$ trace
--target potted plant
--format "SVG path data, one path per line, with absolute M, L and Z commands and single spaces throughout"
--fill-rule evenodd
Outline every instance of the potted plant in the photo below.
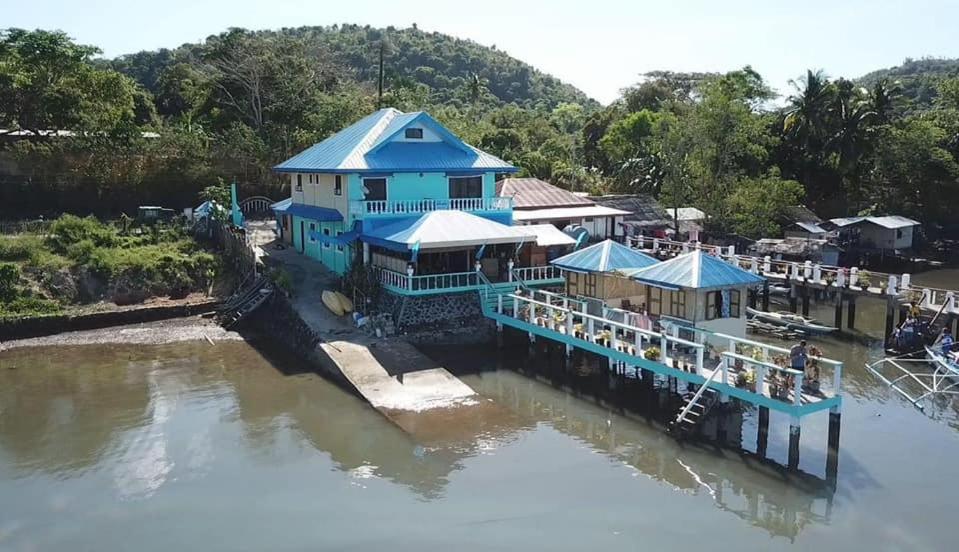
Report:
M 750 368 L 745 371 L 745 377 L 744 375 L 745 383 L 745 387 L 752 392 L 756 392 L 756 374 L 754 370 Z
M 643 355 L 645 359 L 654 361 L 658 361 L 661 357 L 661 353 L 660 349 L 654 346 L 649 348 L 645 350 Z
M 867 290 L 871 286 L 870 275 L 867 271 L 859 271 L 858 281 L 859 287 L 863 290 Z

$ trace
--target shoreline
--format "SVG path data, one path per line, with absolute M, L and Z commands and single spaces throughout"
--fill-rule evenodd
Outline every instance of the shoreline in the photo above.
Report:
M 92 345 L 160 345 L 191 341 L 210 341 L 214 342 L 233 341 L 244 341 L 244 337 L 237 332 L 225 330 L 211 319 L 200 316 L 186 316 L 158 321 L 121 325 L 95 329 L 70 331 L 44 336 L 0 341 L 0 352 L 16 349 L 35 347 Z

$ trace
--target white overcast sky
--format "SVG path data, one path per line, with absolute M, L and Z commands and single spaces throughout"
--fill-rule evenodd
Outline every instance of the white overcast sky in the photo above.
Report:
M 169 0 L 142 2 L 135 0 L 0 0 L 0 27 L 62 29 L 81 42 L 97 45 L 109 56 L 194 42 L 233 26 L 257 29 L 349 23 L 404 27 L 416 23 L 421 29 L 446 33 L 498 48 L 574 85 L 605 104 L 616 98 L 620 89 L 636 81 L 641 72 L 658 69 L 681 71 L 728 71 L 751 63 L 780 93 L 789 94 L 788 80 L 801 76 L 807 68 L 822 68 L 831 76 L 855 77 L 872 70 L 900 64 L 905 57 L 959 57 L 959 0 L 943 0 L 809 0 L 794 2 L 737 0 L 643 1 L 607 0 L 569 1 L 483 0 L 471 3 L 445 0 L 401 1 L 347 0 L 343 1 L 267 0 Z

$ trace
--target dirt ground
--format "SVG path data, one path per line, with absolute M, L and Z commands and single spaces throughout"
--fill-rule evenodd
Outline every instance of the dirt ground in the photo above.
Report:
M 111 344 L 152 345 L 201 340 L 219 341 L 238 340 L 244 339 L 238 333 L 225 330 L 211 319 L 195 316 L 139 324 L 63 333 L 49 336 L 0 342 L 0 351 L 24 347 L 41 347 L 63 345 Z

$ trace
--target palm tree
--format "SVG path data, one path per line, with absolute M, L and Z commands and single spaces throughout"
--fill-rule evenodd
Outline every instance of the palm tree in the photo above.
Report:
M 825 129 L 830 103 L 834 94 L 834 89 L 822 70 L 813 71 L 807 69 L 807 76 L 800 82 L 790 81 L 796 92 L 788 98 L 789 106 L 784 113 L 783 132 L 788 136 L 799 140 L 802 144 L 807 145 L 816 138 L 821 137 Z

